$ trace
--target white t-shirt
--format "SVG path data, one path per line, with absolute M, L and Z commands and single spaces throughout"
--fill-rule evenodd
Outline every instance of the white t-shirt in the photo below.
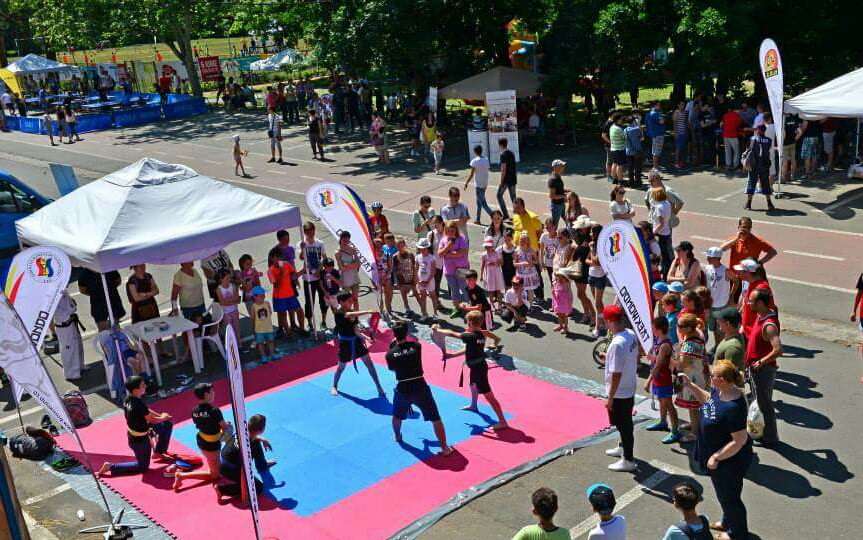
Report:
M 611 201 L 610 206 L 610 212 L 613 217 L 615 214 L 622 215 L 628 214 L 632 211 L 631 203 L 627 200 L 625 198 L 623 203 L 619 203 L 615 201 Z M 631 218 L 627 218 L 626 220 L 631 222 Z
M 318 281 L 322 267 L 322 260 L 327 257 L 324 243 L 316 239 L 312 242 L 307 244 L 305 240 L 300 242 L 300 251 L 308 269 L 308 276 L 306 276 L 306 271 L 305 266 L 302 272 L 303 278 L 309 281 Z
M 543 266 L 548 267 L 553 267 L 555 255 L 560 245 L 560 241 L 558 237 L 551 238 L 547 232 L 543 232 L 539 241 L 542 246 L 544 246 Z
M 610 520 L 606 521 L 602 521 L 588 533 L 588 540 L 626 540 L 627 525 L 625 518 L 620 515 L 616 515 Z
M 0 104 L 2 104 L 4 108 L 5 107 L 10 104 L 11 104 L 13 100 L 11 95 L 7 92 L 4 92 L 0 97 Z
M 504 297 L 504 303 L 506 304 L 515 305 L 517 298 L 515 290 L 512 287 L 505 292 Z M 521 297 L 522 301 L 522 304 L 526 306 L 530 309 L 531 305 L 528 299 L 528 294 L 526 290 L 522 289 Z
M 485 156 L 481 157 L 475 157 L 471 160 L 470 165 L 474 170 L 474 179 L 476 187 L 480 188 L 484 188 L 488 187 L 490 162 Z
M 436 257 L 430 253 L 424 256 L 418 253 L 417 258 L 419 270 L 418 275 L 418 281 L 427 282 L 434 278 L 435 270 L 435 265 Z
M 670 221 L 672 213 L 672 209 L 670 203 L 667 201 L 655 201 L 651 207 L 649 217 L 650 224 L 656 225 L 659 221 L 660 216 L 664 218 L 663 226 L 658 231 L 658 233 L 663 236 L 667 236 L 671 234 L 671 230 Z
M 621 373 L 621 378 L 614 399 L 624 399 L 634 397 L 637 383 L 638 342 L 634 332 L 629 329 L 625 329 L 613 337 L 606 354 L 605 375 L 605 383 L 606 393 L 610 392 L 613 373 Z
M 730 293 L 731 285 L 728 276 L 727 268 L 723 265 L 715 267 L 709 264 L 703 264 L 702 268 L 705 274 L 708 289 L 710 290 L 714 308 L 720 308 L 727 305 L 730 297 Z

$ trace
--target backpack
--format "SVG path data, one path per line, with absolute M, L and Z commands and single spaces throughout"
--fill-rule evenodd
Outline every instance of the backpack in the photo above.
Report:
M 713 540 L 713 536 L 710 530 L 709 522 L 705 516 L 701 515 L 699 517 L 702 523 L 703 527 L 700 531 L 697 532 L 693 531 L 689 524 L 685 521 L 681 521 L 675 525 L 686 535 L 689 540 Z
M 80 391 L 72 390 L 65 393 L 62 399 L 71 421 L 76 428 L 82 427 L 90 425 L 92 421 L 87 404 L 84 397 Z

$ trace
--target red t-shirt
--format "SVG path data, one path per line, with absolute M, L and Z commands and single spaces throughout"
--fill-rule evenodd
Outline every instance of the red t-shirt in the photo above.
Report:
M 751 309 L 748 302 L 748 298 L 744 298 L 741 313 L 743 332 L 744 335 L 748 336 L 751 329 L 755 323 L 758 315 L 753 311 Z M 760 280 L 750 284 L 745 294 L 748 296 L 757 289 L 764 289 L 771 293 L 769 308 L 774 312 L 776 308 L 771 288 L 767 280 Z
M 296 296 L 292 281 L 292 276 L 295 272 L 294 267 L 289 262 L 281 261 L 279 265 L 270 266 L 268 270 L 268 277 L 273 285 L 273 299 L 281 299 L 290 298 Z
M 159 86 L 161 91 L 166 93 L 170 92 L 172 82 L 170 77 L 162 75 L 159 79 Z
M 732 110 L 725 113 L 722 118 L 722 134 L 724 138 L 737 138 L 739 129 L 742 123 L 742 119 L 738 113 Z

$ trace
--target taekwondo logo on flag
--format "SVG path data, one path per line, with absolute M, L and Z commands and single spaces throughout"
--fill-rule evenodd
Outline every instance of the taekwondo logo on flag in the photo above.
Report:
M 317 190 L 316 194 L 316 200 L 318 207 L 324 210 L 331 210 L 336 201 L 336 197 L 332 189 L 326 188 Z
M 779 57 L 776 49 L 771 49 L 765 54 L 763 71 L 766 78 L 770 78 L 779 74 Z
M 26 269 L 35 280 L 42 283 L 51 283 L 56 276 L 62 273 L 62 263 L 49 252 L 38 252 L 29 258 L 26 265 Z

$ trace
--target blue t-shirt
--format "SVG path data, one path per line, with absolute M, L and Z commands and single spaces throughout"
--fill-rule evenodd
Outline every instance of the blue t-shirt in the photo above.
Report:
M 663 117 L 662 113 L 655 110 L 651 110 L 646 117 L 647 133 L 649 137 L 663 136 L 665 133 L 665 126 L 660 122 Z
M 640 127 L 635 125 L 631 125 L 624 129 L 624 133 L 626 140 L 626 156 L 633 156 L 642 152 L 642 141 L 643 135 Z
M 673 345 L 674 344 L 678 343 L 677 328 L 677 321 L 679 312 L 674 312 L 672 313 L 666 313 L 665 315 L 667 320 L 669 324 L 668 337 Z
M 696 449 L 696 457 L 704 468 L 710 456 L 721 449 L 732 440 L 731 433 L 747 429 L 747 413 L 748 409 L 745 399 L 742 395 L 734 401 L 722 401 L 717 390 L 713 390 L 709 399 L 701 407 L 701 416 L 700 435 L 697 440 Z M 752 444 L 751 439 L 747 437 L 747 444 L 732 457 L 721 462 L 721 466 L 747 463 L 752 455 Z
M 689 540 L 689 538 L 676 524 L 670 526 L 661 540 Z M 697 534 L 704 529 L 705 525 L 702 523 L 700 524 L 689 524 L 689 527 L 693 533 Z

